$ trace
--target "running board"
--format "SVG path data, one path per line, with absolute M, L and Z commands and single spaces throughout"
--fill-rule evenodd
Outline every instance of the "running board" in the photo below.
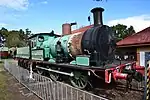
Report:
M 75 74 L 71 73 L 62 72 L 48 68 L 45 68 L 36 66 L 36 68 L 42 69 L 50 72 L 53 72 L 65 75 L 73 77 L 74 75 Z

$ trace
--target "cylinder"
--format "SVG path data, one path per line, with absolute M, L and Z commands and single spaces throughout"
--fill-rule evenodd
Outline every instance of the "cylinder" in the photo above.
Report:
M 71 24 L 67 23 L 66 23 L 62 25 L 62 35 L 66 35 L 71 34 Z
M 93 13 L 94 22 L 94 26 L 103 25 L 102 12 L 105 10 L 103 8 L 99 7 L 98 8 L 94 8 L 90 11 Z

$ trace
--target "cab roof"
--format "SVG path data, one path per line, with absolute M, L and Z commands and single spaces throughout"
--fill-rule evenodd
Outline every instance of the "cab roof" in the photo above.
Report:
M 48 33 L 38 33 L 33 35 L 28 38 L 29 39 L 33 38 L 39 35 L 46 35 L 51 36 L 60 37 L 61 35 L 54 34 L 54 33 L 53 29 L 52 32 Z

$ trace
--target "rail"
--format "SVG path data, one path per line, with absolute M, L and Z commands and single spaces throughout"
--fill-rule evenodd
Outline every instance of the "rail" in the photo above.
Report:
M 18 66 L 17 63 L 11 62 L 7 60 L 4 61 L 4 66 L 6 70 L 14 76 L 18 81 L 18 82 L 22 84 L 32 92 L 42 99 L 43 100 L 108 100 L 108 99 L 101 97 L 98 96 L 88 92 L 75 88 L 67 84 L 59 82 L 54 82 L 50 79 L 46 77 L 33 72 L 31 78 L 31 75 L 29 71 Z

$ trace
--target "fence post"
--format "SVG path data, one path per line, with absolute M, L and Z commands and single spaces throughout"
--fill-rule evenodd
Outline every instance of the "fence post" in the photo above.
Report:
M 33 74 L 32 67 L 32 63 L 28 66 L 30 66 L 30 74 L 29 72 L 30 76 L 29 74 L 29 79 L 33 79 L 33 75 L 32 72 Z
M 4 61 L 4 67 L 8 72 L 8 69 L 6 67 L 6 58 Z
M 21 78 L 20 72 L 20 68 L 16 62 L 16 66 L 18 69 L 18 78 L 19 84 L 21 80 L 19 79 L 21 79 L 20 76 Z

